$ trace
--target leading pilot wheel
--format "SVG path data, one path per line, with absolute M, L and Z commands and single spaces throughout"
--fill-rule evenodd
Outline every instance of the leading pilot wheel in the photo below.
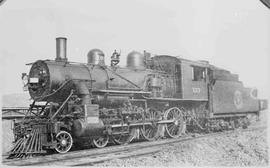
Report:
M 73 140 L 71 135 L 69 135 L 71 134 L 65 131 L 61 131 L 56 135 L 56 139 L 57 143 L 55 149 L 58 153 L 64 153 L 68 152 L 71 148 L 73 144 Z
M 106 135 L 102 136 L 94 138 L 93 137 L 93 142 L 94 146 L 98 148 L 102 148 L 106 146 L 107 145 L 109 141 L 109 137 Z
M 177 138 L 181 136 L 181 134 L 185 132 L 186 126 L 184 120 L 183 111 L 176 107 L 173 107 L 169 109 L 165 112 L 165 119 L 168 120 L 173 120 L 173 122 L 169 123 L 168 122 L 165 126 L 166 133 L 168 137 L 173 138 Z

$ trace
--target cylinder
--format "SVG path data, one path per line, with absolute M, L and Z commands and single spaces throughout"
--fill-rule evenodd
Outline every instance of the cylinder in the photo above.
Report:
M 73 123 L 72 127 L 73 133 L 76 137 L 87 137 L 91 136 L 102 135 L 104 130 L 105 130 L 105 127 L 102 121 L 102 120 L 99 119 L 97 123 L 88 123 L 83 119 L 76 119 L 78 120 L 74 120 Z
M 56 38 L 56 59 L 54 60 L 59 61 L 67 61 L 66 50 L 66 45 L 67 45 L 66 43 L 67 39 L 63 37 L 60 37 Z

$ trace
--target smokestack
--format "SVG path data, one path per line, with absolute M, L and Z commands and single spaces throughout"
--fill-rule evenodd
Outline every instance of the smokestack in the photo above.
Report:
M 56 37 L 56 59 L 54 60 L 59 61 L 67 61 L 66 52 L 66 44 L 67 38 L 62 37 L 58 37 L 57 39 Z

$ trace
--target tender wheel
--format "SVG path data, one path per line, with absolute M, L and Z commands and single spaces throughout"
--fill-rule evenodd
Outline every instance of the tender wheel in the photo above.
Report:
M 57 143 L 55 149 L 58 153 L 64 153 L 68 152 L 71 148 L 73 144 L 73 140 L 71 135 L 68 132 L 64 131 L 60 131 L 56 136 Z
M 168 120 L 174 120 L 174 122 L 166 124 L 165 127 L 166 133 L 168 137 L 173 138 L 177 138 L 181 136 L 181 134 L 185 132 L 186 127 L 183 116 L 183 111 L 176 107 L 174 107 L 169 109 L 165 112 L 165 119 Z
M 158 134 L 158 125 L 154 122 L 157 121 L 159 119 L 159 115 L 158 111 L 157 111 L 153 109 L 147 109 L 147 111 L 145 113 L 144 118 L 147 123 L 148 121 L 152 122 L 152 125 L 143 125 L 141 129 L 141 133 L 144 139 L 149 140 L 147 141 L 152 141 L 156 139 Z
M 93 139 L 93 143 L 95 147 L 99 148 L 103 148 L 104 147 L 108 144 L 109 140 L 109 137 L 106 135 L 99 137 Z

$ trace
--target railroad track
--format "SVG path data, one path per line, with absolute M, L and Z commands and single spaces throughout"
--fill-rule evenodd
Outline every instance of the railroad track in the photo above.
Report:
M 212 133 L 194 136 L 195 135 L 189 135 L 176 139 L 167 139 L 150 142 L 148 140 L 147 142 L 133 143 L 127 145 L 119 146 L 110 146 L 105 148 L 99 149 L 95 148 L 95 149 L 82 150 L 78 151 L 69 152 L 65 154 L 55 154 L 35 157 L 27 159 L 13 159 L 11 160 L 5 159 L 1 162 L 6 165 L 17 166 L 35 166 L 44 165 L 48 166 L 49 165 L 74 166 L 93 165 L 107 161 L 115 159 L 119 159 L 133 157 L 150 154 L 158 152 L 162 150 L 161 146 L 165 146 L 176 143 L 195 140 L 203 138 L 224 135 L 228 135 L 237 132 L 244 132 L 262 129 L 266 129 L 265 125 L 258 127 L 251 127 L 247 129 L 240 129 L 228 131 Z

